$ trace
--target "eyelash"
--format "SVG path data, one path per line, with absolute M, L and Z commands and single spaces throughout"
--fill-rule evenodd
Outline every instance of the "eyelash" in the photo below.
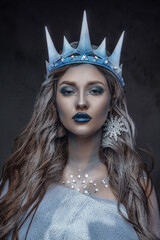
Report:
M 65 96 L 70 96 L 71 94 L 69 93 L 76 93 L 74 91 L 70 90 L 61 89 L 61 93 Z M 92 95 L 99 95 L 103 94 L 104 90 L 103 89 L 99 90 L 97 89 L 93 89 L 89 92 L 95 92 L 97 93 Z M 66 95 L 66 93 L 67 93 L 67 94 Z

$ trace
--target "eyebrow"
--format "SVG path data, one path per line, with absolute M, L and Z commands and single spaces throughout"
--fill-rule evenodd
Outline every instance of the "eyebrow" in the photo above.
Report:
M 67 84 L 75 86 L 77 85 L 76 82 L 67 81 L 63 81 L 60 85 L 61 86 L 63 84 Z M 99 81 L 91 81 L 86 85 L 93 85 L 98 83 L 103 85 L 104 86 L 105 86 L 104 83 L 103 83 Z

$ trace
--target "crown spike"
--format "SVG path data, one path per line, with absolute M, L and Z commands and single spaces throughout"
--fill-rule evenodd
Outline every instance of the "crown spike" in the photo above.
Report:
M 98 57 L 105 58 L 106 56 L 106 38 L 104 38 L 104 39 L 100 45 L 97 49 L 93 51 L 95 55 L 100 56 Z
M 62 54 L 64 57 L 68 55 L 70 55 L 74 53 L 75 53 L 76 50 L 73 48 L 71 46 L 67 40 L 65 36 L 64 35 L 63 49 Z
M 109 61 L 113 64 L 117 66 L 119 66 L 121 51 L 123 41 L 124 33 L 126 31 L 123 31 L 115 48 L 113 52 L 109 58 Z
M 56 49 L 51 39 L 50 35 L 46 26 L 45 27 L 46 37 L 47 41 L 48 53 L 49 58 L 49 62 L 56 62 L 60 57 L 60 56 L 56 50 Z
M 88 25 L 87 21 L 86 12 L 87 11 L 84 11 L 83 16 L 83 18 L 81 32 L 79 44 L 77 48 L 77 50 L 83 51 L 86 52 L 92 51 L 92 48 L 90 40 Z

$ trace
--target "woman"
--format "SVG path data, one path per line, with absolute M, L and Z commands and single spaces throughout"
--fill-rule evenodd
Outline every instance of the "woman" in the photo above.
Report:
M 46 30 L 49 55 L 49 62 L 47 66 L 47 77 L 43 84 L 35 105 L 33 115 L 29 123 L 16 138 L 13 153 L 6 162 L 3 169 L 1 186 L 0 219 L 0 239 L 70 239 L 86 239 L 118 239 L 136 239 L 158 239 L 160 226 L 157 201 L 153 184 L 146 168 L 136 150 L 134 124 L 127 111 L 126 101 L 123 88 L 124 84 L 119 63 L 123 33 L 112 55 L 108 57 L 103 53 L 105 40 L 97 49 L 91 49 L 85 11 L 84 13 L 80 42 L 74 49 L 64 38 L 64 46 L 61 56 L 56 51 L 47 30 Z

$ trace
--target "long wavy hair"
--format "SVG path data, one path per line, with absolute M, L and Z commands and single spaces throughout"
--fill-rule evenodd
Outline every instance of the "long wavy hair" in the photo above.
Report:
M 0 195 L 4 187 L 8 181 L 8 189 L 5 195 L 1 197 L 0 206 L 0 239 L 7 239 L 8 234 L 12 234 L 12 239 L 18 240 L 18 232 L 29 215 L 33 212 L 33 215 L 27 230 L 25 240 L 27 237 L 28 231 L 40 203 L 46 191 L 51 184 L 59 182 L 61 179 L 63 171 L 67 162 L 68 150 L 68 146 L 67 129 L 61 124 L 56 107 L 56 95 L 57 83 L 60 78 L 70 66 L 66 66 L 51 73 L 42 84 L 41 88 L 36 100 L 33 113 L 30 121 L 25 127 L 17 136 L 14 141 L 13 151 L 11 155 L 4 164 L 1 178 Z M 128 113 L 125 95 L 124 91 L 116 77 L 106 69 L 96 66 L 105 77 L 108 84 L 111 95 L 111 107 L 112 105 L 111 115 L 119 117 L 123 116 L 128 132 L 123 132 L 123 134 L 118 136 L 118 141 L 111 139 L 105 146 L 104 142 L 100 146 L 99 152 L 102 160 L 105 164 L 108 170 L 108 174 L 110 178 L 110 186 L 117 199 L 118 209 L 123 218 L 127 221 L 132 224 L 139 237 L 141 240 L 158 239 L 149 229 L 148 222 L 149 213 L 147 188 L 148 190 L 149 182 L 152 181 L 146 166 L 138 153 L 138 149 L 135 142 L 135 125 Z M 125 205 L 128 215 L 128 220 L 123 214 L 120 209 L 120 203 Z M 102 132 L 102 138 L 103 140 L 104 129 Z M 31 207 L 30 212 L 26 211 Z M 27 214 L 25 219 L 22 218 Z M 145 180 L 143 177 L 145 174 Z

